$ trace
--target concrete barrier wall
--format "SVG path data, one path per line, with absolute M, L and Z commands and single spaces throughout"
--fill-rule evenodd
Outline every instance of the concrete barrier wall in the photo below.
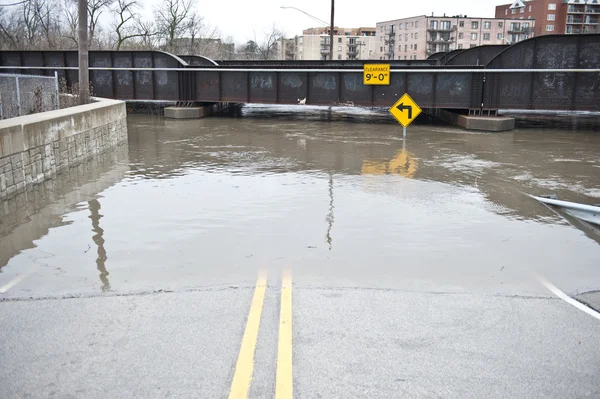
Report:
M 111 149 L 127 140 L 126 106 L 124 102 L 103 99 L 91 104 L 0 121 L 0 200 L 10 198 L 24 191 L 31 186 L 52 178 L 61 170 L 78 164 L 90 157 Z

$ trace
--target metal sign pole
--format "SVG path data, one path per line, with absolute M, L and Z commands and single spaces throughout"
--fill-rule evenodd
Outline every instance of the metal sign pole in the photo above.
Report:
M 405 127 L 403 127 L 403 139 L 406 140 L 407 132 L 407 128 Z

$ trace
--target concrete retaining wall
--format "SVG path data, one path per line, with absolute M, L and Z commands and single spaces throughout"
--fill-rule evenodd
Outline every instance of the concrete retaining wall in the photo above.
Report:
M 6 199 L 24 191 L 31 186 L 52 178 L 61 170 L 78 164 L 90 157 L 111 149 L 127 140 L 126 106 L 124 102 L 103 99 L 91 104 L 0 121 L 0 200 Z

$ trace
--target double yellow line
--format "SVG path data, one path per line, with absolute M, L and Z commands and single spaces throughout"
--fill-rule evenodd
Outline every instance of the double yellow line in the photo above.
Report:
M 243 338 L 229 395 L 229 399 L 247 399 L 251 384 L 254 368 L 254 356 L 267 283 L 266 274 L 261 274 L 258 278 Z M 278 355 L 276 377 L 276 391 L 275 395 L 277 399 L 293 399 L 292 349 L 292 279 L 290 273 L 284 273 L 282 280 L 278 350 Z

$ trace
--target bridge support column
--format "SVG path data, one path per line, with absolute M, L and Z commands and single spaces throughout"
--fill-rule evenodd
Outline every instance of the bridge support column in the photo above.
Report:
M 208 116 L 211 114 L 212 106 L 181 107 L 175 107 L 166 107 L 164 110 L 164 114 L 165 118 L 172 119 L 200 119 Z
M 462 127 L 467 130 L 471 130 L 491 132 L 499 132 L 513 130 L 515 127 L 515 119 L 511 117 L 500 116 L 470 115 L 462 114 L 451 110 L 439 109 L 431 109 L 428 113 L 436 118 L 453 125 Z

